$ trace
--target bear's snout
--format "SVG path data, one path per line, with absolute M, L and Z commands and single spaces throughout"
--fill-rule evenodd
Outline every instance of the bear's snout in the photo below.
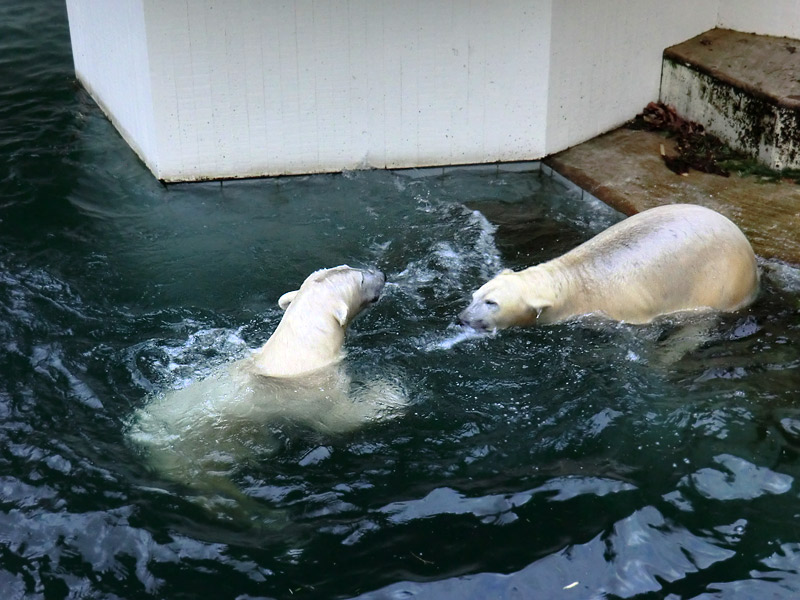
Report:
M 379 270 L 375 269 L 371 269 L 363 272 L 364 288 L 366 298 L 369 303 L 374 303 L 378 301 L 385 285 L 386 281 L 385 274 Z
M 459 323 L 463 326 L 469 327 L 476 328 L 473 323 L 469 317 L 466 313 L 466 311 L 462 311 L 458 317 Z
M 476 313 L 474 302 L 459 314 L 458 319 L 462 326 L 469 327 L 477 331 L 484 331 L 489 329 L 486 321 L 478 315 Z

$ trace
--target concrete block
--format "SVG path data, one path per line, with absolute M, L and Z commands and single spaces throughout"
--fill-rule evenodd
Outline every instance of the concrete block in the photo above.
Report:
M 748 154 L 773 169 L 800 168 L 800 40 L 755 35 L 716 28 L 681 44 L 666 49 L 664 53 L 660 99 L 663 103 L 673 106 L 682 117 L 701 124 L 732 147 Z

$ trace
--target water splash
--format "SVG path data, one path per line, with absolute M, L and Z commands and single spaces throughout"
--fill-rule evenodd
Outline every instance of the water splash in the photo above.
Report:
M 449 350 L 462 343 L 474 340 L 487 338 L 491 335 L 484 332 L 480 332 L 474 329 L 455 325 L 451 325 L 445 331 L 442 338 L 438 333 L 433 340 L 423 341 L 419 347 L 425 352 L 431 352 L 443 350 Z

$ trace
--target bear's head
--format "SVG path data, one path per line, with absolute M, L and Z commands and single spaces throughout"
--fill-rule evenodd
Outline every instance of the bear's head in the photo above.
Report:
M 531 286 L 521 275 L 510 270 L 504 270 L 473 293 L 471 304 L 459 314 L 459 319 L 462 324 L 479 331 L 494 331 L 514 326 L 524 326 L 534 324 L 543 310 L 553 303 L 535 294 L 531 295 Z
M 308 276 L 299 289 L 282 295 L 278 303 L 281 309 L 288 313 L 290 309 L 294 312 L 305 311 L 307 315 L 317 314 L 322 310 L 331 314 L 342 328 L 346 328 L 355 316 L 370 304 L 377 302 L 385 284 L 385 277 L 382 272 L 375 270 L 364 270 L 352 268 L 346 265 L 319 270 Z
M 319 270 L 308 276 L 299 289 L 285 294 L 279 300 L 279 305 L 285 312 L 275 331 L 262 348 L 253 354 L 255 369 L 259 374 L 277 377 L 297 376 L 338 362 L 342 356 L 341 352 L 347 326 L 364 308 L 378 300 L 385 283 L 385 276 L 380 271 L 356 269 L 343 265 L 334 268 Z

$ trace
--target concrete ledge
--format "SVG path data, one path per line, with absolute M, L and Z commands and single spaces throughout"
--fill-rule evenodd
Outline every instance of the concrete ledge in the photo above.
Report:
M 660 145 L 664 144 L 668 152 L 674 152 L 671 141 L 656 133 L 621 128 L 545 159 L 541 171 L 551 168 L 603 202 L 628 215 L 659 205 L 673 203 L 690 203 L 704 205 L 726 215 L 744 231 L 759 256 L 800 265 L 800 186 L 789 182 L 763 182 L 755 177 L 741 177 L 735 174 L 725 177 L 692 171 L 686 176 L 680 176 L 667 169 L 660 156 Z
M 721 29 L 715 29 L 664 50 L 660 99 L 666 104 L 673 106 L 682 117 L 703 124 L 707 130 L 721 138 L 732 147 L 748 154 L 774 169 L 800 168 L 800 40 L 756 35 Z
M 394 173 L 412 178 L 441 176 L 453 172 L 471 172 L 487 174 L 496 174 L 504 172 L 523 172 L 538 171 L 540 168 L 540 161 L 516 161 L 512 162 L 504 162 L 484 164 L 477 164 L 455 165 L 428 167 L 401 169 L 390 169 Z

